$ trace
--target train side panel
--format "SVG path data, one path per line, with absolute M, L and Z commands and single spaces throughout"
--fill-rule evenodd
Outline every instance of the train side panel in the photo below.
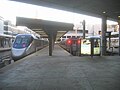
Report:
M 36 51 L 36 47 L 34 39 L 31 44 L 27 47 L 26 51 L 26 55 L 28 55 Z

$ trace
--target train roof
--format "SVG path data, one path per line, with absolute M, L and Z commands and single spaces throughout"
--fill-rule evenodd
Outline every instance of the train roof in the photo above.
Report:
M 16 38 L 18 36 L 31 36 L 35 39 L 39 39 L 37 37 L 32 34 L 18 34 L 17 36 L 16 34 Z
M 86 37 L 87 39 L 92 38 L 96 38 L 100 39 L 101 36 L 99 35 L 95 36 L 90 36 Z

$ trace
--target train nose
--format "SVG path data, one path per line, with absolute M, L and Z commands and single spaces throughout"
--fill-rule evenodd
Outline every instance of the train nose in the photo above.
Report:
M 12 48 L 12 55 L 15 57 L 19 57 L 23 55 L 24 53 L 25 55 L 25 48 L 21 49 L 16 49 Z

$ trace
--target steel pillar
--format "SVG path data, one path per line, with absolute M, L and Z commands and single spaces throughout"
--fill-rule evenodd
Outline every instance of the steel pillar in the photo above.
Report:
M 83 20 L 83 39 L 85 39 L 85 20 Z
M 119 30 L 119 57 L 120 55 L 120 16 L 118 16 L 118 20 Z
M 106 47 L 107 49 L 106 44 L 106 37 L 107 25 L 106 20 L 107 22 L 107 16 L 105 15 L 103 15 L 102 20 L 102 40 L 101 41 L 102 45 L 101 43 L 102 47 L 102 53 L 100 54 L 105 55 L 106 55 Z
M 49 37 L 49 56 L 52 56 L 53 46 L 53 35 L 50 34 Z

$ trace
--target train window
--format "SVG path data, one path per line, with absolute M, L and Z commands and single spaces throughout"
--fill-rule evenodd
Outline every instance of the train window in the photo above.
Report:
M 72 36 L 72 38 L 75 38 L 75 36 Z
M 116 35 L 111 35 L 111 38 L 115 37 L 119 37 L 119 34 L 114 34 Z
M 61 37 L 64 38 L 66 38 L 66 36 Z
M 73 40 L 73 43 L 71 44 L 77 44 L 77 40 Z
M 71 38 L 71 36 L 67 36 L 67 38 Z
M 32 41 L 32 37 L 26 36 L 18 36 L 15 41 L 13 45 L 14 48 L 23 48 L 28 46 L 28 44 L 29 46 Z
M 23 38 L 21 43 L 28 43 L 28 38 Z
M 80 38 L 80 36 L 77 36 L 77 38 Z
M 16 38 L 15 43 L 20 44 L 20 41 L 21 43 L 22 38 Z

